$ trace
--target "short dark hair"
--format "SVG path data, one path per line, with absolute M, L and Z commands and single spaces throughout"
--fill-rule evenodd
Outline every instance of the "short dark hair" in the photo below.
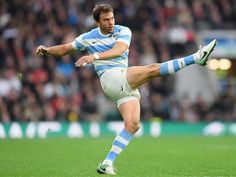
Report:
M 93 17 L 95 21 L 99 21 L 100 14 L 102 13 L 113 12 L 113 9 L 111 5 L 109 4 L 102 3 L 100 4 L 96 4 L 93 10 Z

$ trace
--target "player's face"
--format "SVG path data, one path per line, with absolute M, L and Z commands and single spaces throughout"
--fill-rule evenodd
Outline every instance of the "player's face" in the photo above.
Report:
M 100 28 L 101 32 L 104 34 L 108 34 L 112 32 L 113 32 L 114 28 L 115 22 L 114 16 L 112 12 L 109 12 L 105 13 L 101 13 L 99 17 L 99 22 L 98 20 L 97 24 Z

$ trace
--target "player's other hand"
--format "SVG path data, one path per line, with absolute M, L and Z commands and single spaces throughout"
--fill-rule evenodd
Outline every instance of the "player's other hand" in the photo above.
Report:
M 83 67 L 87 64 L 92 63 L 95 59 L 94 55 L 88 55 L 84 56 L 78 59 L 75 64 L 76 67 Z
M 36 50 L 36 54 L 39 56 L 43 56 L 47 54 L 48 50 L 46 46 L 41 45 L 39 46 L 38 46 Z

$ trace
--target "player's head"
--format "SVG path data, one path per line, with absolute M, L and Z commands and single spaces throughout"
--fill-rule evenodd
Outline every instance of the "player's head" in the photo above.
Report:
M 94 7 L 93 12 L 93 17 L 96 23 L 100 28 L 103 33 L 108 34 L 112 32 L 113 32 L 114 28 L 115 21 L 114 18 L 113 9 L 111 5 L 107 4 L 98 4 Z

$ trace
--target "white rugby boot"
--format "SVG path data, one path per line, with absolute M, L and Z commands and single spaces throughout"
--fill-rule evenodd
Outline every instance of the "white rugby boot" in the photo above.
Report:
M 200 46 L 198 51 L 199 55 L 199 59 L 195 62 L 198 64 L 203 66 L 206 65 L 207 62 L 209 58 L 211 53 L 212 53 L 214 49 L 217 44 L 217 42 L 215 38 L 214 40 L 213 40 L 207 45 L 203 47 Z
M 98 166 L 96 171 L 100 174 L 103 174 L 116 175 L 117 170 L 116 169 L 113 165 L 105 164 L 100 163 L 99 166 Z

